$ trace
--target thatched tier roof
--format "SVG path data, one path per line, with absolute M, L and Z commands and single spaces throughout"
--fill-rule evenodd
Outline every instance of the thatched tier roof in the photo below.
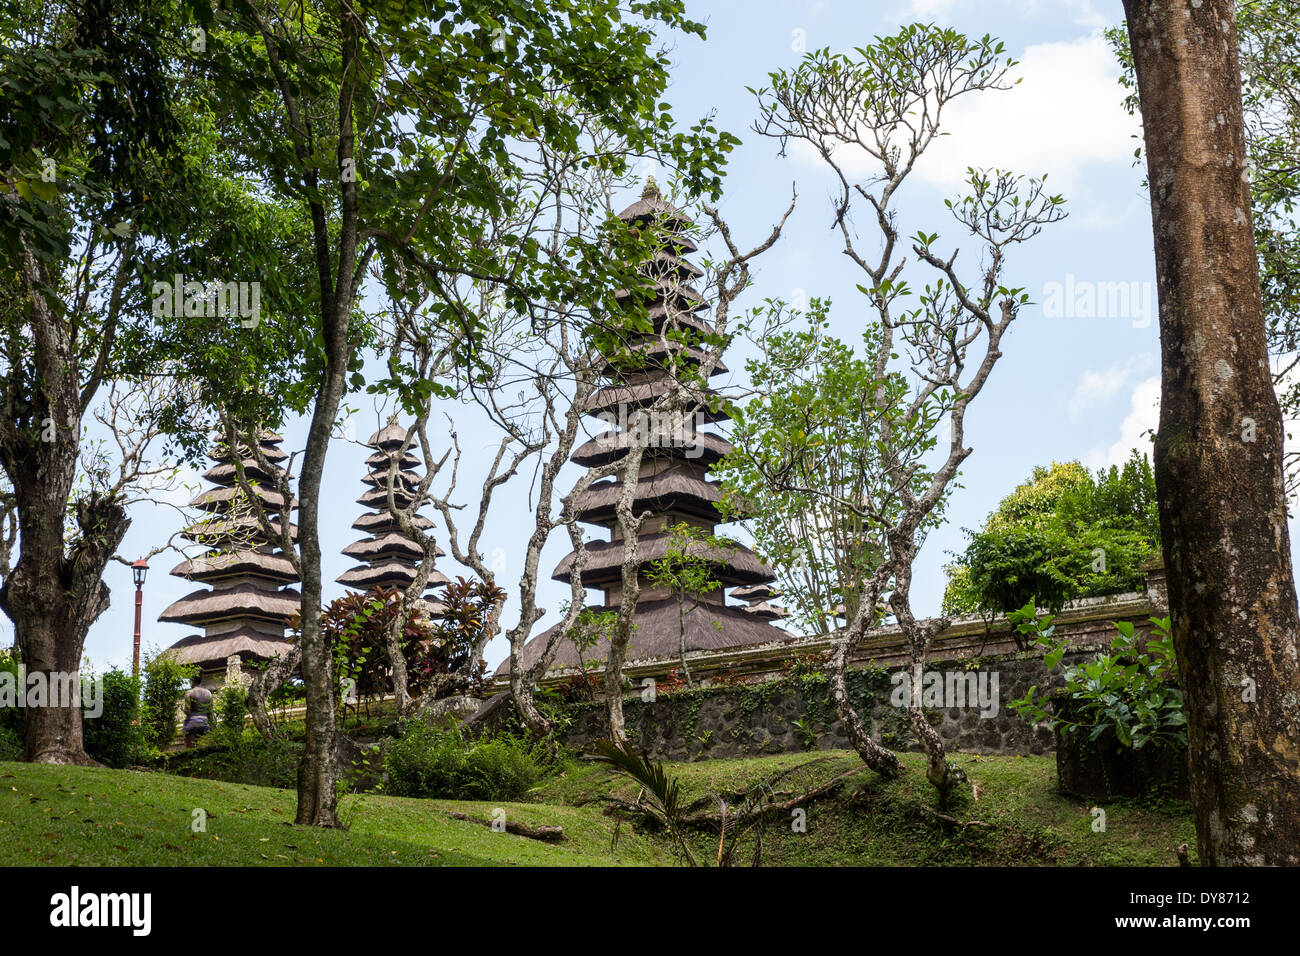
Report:
M 666 342 L 657 336 L 640 340 L 627 346 L 627 355 L 605 356 L 599 360 L 598 369 L 605 374 L 619 376 L 641 372 L 663 370 L 667 373 L 670 359 L 674 357 L 680 365 L 697 369 L 710 354 L 700 346 Z M 721 375 L 731 371 L 720 359 L 714 366 L 710 376 Z
M 379 587 L 393 587 L 406 588 L 416 579 L 416 567 L 410 563 L 398 560 L 391 560 L 354 568 L 335 578 L 337 582 L 359 590 L 367 590 Z M 442 572 L 432 570 L 429 574 L 426 589 L 444 586 L 450 581 Z
M 208 668 L 223 666 L 229 657 L 236 654 L 240 655 L 243 662 L 251 660 L 269 660 L 285 654 L 293 642 L 288 638 L 275 636 L 250 627 L 246 627 L 212 636 L 191 635 L 170 646 L 166 651 L 182 663 L 195 664 Z
M 228 461 L 222 461 L 205 470 L 201 477 L 215 484 L 229 487 L 237 484 L 237 472 L 234 464 Z M 242 462 L 248 481 L 271 485 L 279 475 L 285 473 L 283 469 L 272 464 L 271 473 L 262 469 L 260 465 L 252 458 L 244 458 Z
M 720 518 L 718 506 L 723 498 L 719 485 L 700 477 L 697 469 L 687 466 L 676 466 L 638 479 L 633 506 L 636 513 L 648 510 L 655 513 L 676 512 L 692 515 L 716 523 Z M 602 524 L 614 521 L 623 483 L 614 476 L 593 483 L 578 501 L 579 519 L 588 523 Z
M 371 435 L 365 444 L 370 447 L 386 451 L 395 451 L 404 447 L 410 430 L 401 426 L 395 422 L 391 422 L 383 428 Z
M 368 456 L 365 460 L 365 464 L 373 470 L 380 470 L 387 471 L 389 463 L 396 454 L 396 451 L 390 452 L 378 451 Z M 402 470 L 409 470 L 418 467 L 422 461 L 409 449 L 399 460 L 398 467 Z
M 216 517 L 190 525 L 180 535 L 188 540 L 214 548 L 220 548 L 228 544 L 236 548 L 266 543 L 260 523 L 251 514 L 234 518 L 224 518 Z M 281 524 L 273 518 L 269 523 L 278 540 Z M 298 529 L 295 524 L 290 523 L 289 528 L 291 541 L 297 541 Z
M 370 508 L 387 510 L 389 488 L 376 488 L 363 494 L 360 498 L 356 499 L 357 503 Z M 400 508 L 407 506 L 415 499 L 410 490 L 398 485 L 392 489 L 395 504 Z
M 709 563 L 714 576 L 725 586 L 764 583 L 774 579 L 774 572 L 743 544 L 737 542 L 720 547 L 709 547 L 706 543 L 693 541 L 683 549 L 689 554 L 699 556 Z M 613 586 L 620 582 L 623 556 L 623 540 L 590 542 L 586 544 L 587 560 L 582 577 L 584 585 L 597 588 Z M 666 532 L 649 535 L 641 535 L 638 540 L 638 567 L 643 568 L 667 555 L 672 536 Z M 553 580 L 569 583 L 576 555 L 570 552 L 557 566 L 552 576 Z
M 342 550 L 343 554 L 363 561 L 372 562 L 384 556 L 406 557 L 418 561 L 423 558 L 423 551 L 418 544 L 399 532 L 390 532 L 383 535 L 361 540 L 350 545 Z M 435 546 L 435 557 L 445 557 L 445 551 Z
M 657 276 L 673 275 L 685 280 L 703 278 L 705 271 L 686 259 L 674 254 L 671 250 L 664 249 L 656 252 L 644 265 L 644 270 L 648 275 Z
M 768 584 L 761 584 L 752 586 L 733 589 L 729 595 L 735 599 L 749 601 L 763 601 L 780 596 L 778 592 Z
M 375 513 L 364 514 L 351 524 L 352 528 L 375 535 L 381 535 L 390 531 L 399 531 L 400 527 L 396 519 L 385 507 L 385 510 Z M 418 530 L 427 530 L 434 527 L 434 522 L 423 515 L 416 514 L 411 516 L 412 526 Z
M 290 457 L 287 453 L 277 447 L 285 439 L 281 435 L 268 431 L 264 431 L 258 443 L 258 447 L 264 457 L 271 463 L 278 463 Z M 209 447 L 208 456 L 211 460 L 218 462 L 227 462 L 231 460 L 232 454 L 224 439 L 224 435 L 219 435 L 213 445 Z M 233 453 L 243 459 L 250 459 L 253 455 L 248 445 L 242 441 L 236 441 Z
M 228 511 L 235 505 L 246 502 L 247 498 L 243 489 L 238 487 L 217 487 L 201 493 L 190 502 L 190 506 L 209 512 L 220 513 Z M 254 495 L 268 514 L 283 511 L 284 501 L 279 492 L 264 485 L 256 485 L 251 488 Z M 291 497 L 289 508 L 294 510 L 300 506 L 297 497 Z
M 615 291 L 615 299 L 620 302 L 633 301 L 641 301 L 647 305 L 668 303 L 683 313 L 698 312 L 709 308 L 709 303 L 700 293 L 674 276 L 650 276 L 644 285 L 636 290 L 620 289 Z
M 702 602 L 686 610 L 686 648 L 687 652 L 718 650 L 749 645 L 765 644 L 788 639 L 791 635 L 735 607 Z M 641 602 L 636 609 L 626 660 L 671 659 L 679 657 L 679 608 L 676 599 Z M 540 658 L 553 628 L 527 641 L 522 652 L 522 664 L 529 668 Z M 578 667 L 577 653 L 571 641 L 561 639 L 553 668 Z M 597 646 L 584 652 L 587 659 L 608 657 L 608 640 L 603 638 Z M 510 663 L 509 658 L 496 670 L 498 675 L 509 673 Z M 611 608 L 597 607 L 595 611 L 607 611 Z
M 778 620 L 786 618 L 788 613 L 785 609 L 763 601 L 739 608 L 743 612 L 764 620 Z
M 420 482 L 420 477 L 413 472 L 399 470 L 393 477 L 394 487 L 410 490 L 416 489 Z M 364 476 L 362 482 L 370 486 L 380 488 L 387 488 L 389 481 L 389 471 L 385 468 L 373 471 Z
M 199 557 L 181 562 L 170 571 L 172 575 L 195 581 L 209 582 L 236 575 L 254 575 L 264 578 L 275 585 L 293 583 L 299 580 L 291 561 L 282 554 L 261 550 L 239 550 L 223 552 L 210 552 Z
M 648 447 L 643 450 L 643 458 L 669 457 L 675 459 L 685 459 L 711 466 L 732 450 L 732 445 L 719 435 L 707 432 L 697 432 L 693 435 L 686 435 L 683 443 L 660 442 L 654 447 Z M 627 452 L 631 438 L 629 432 L 606 432 L 582 444 L 571 456 L 572 461 L 586 468 L 608 463 L 623 457 Z
M 583 410 L 587 414 L 594 416 L 610 414 L 617 415 L 620 408 L 647 408 L 676 387 L 676 383 L 666 375 L 661 377 L 630 385 L 622 384 L 602 387 L 592 393 Z M 721 402 L 716 409 L 711 406 L 710 399 L 718 394 L 710 391 L 689 390 L 683 399 L 683 414 L 692 414 L 698 408 L 706 424 L 729 420 L 730 416 Z
M 192 592 L 169 606 L 159 617 L 159 621 L 203 625 L 234 618 L 255 618 L 272 623 L 281 622 L 300 610 L 300 594 L 292 589 L 279 590 L 244 584 L 229 588 L 203 589 Z

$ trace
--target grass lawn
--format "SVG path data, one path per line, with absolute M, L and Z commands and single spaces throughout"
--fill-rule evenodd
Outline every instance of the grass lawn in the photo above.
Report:
M 665 837 L 604 815 L 604 793 L 634 798 L 637 789 L 598 765 L 580 765 L 538 787 L 528 804 L 417 800 L 374 795 L 349 796 L 342 806 L 347 832 L 292 827 L 295 796 L 291 791 L 142 772 L 0 763 L 0 865 L 644 865 L 677 864 Z M 1093 808 L 1056 794 L 1053 758 L 954 756 L 975 785 L 975 799 L 950 812 L 964 826 L 937 818 L 920 755 L 900 754 L 906 772 L 896 781 L 884 781 L 864 769 L 847 778 L 836 792 L 806 807 L 806 832 L 794 832 L 792 821 L 776 820 L 764 832 L 764 865 L 1174 865 L 1177 844 L 1196 845 L 1188 805 L 1174 802 L 1120 803 L 1105 806 L 1105 831 L 1095 830 Z M 775 785 L 790 794 L 862 765 L 855 753 L 831 752 L 671 764 L 690 802 L 717 792 L 730 802 L 758 782 L 786 769 L 813 764 Z M 567 839 L 554 845 L 449 818 L 448 809 L 487 820 L 498 806 L 512 819 L 531 825 L 562 825 Z M 710 859 L 717 839 L 700 833 L 701 859 Z M 191 831 L 196 808 L 207 812 L 206 832 Z
M 331 866 L 530 865 L 544 866 L 646 864 L 669 862 L 658 840 L 643 838 L 624 826 L 615 852 L 609 846 L 616 824 L 597 808 L 418 800 L 372 795 L 346 797 L 341 809 L 350 831 L 330 831 L 292 826 L 296 795 L 291 791 L 134 771 L 0 763 L 0 865 Z M 562 825 L 568 840 L 554 845 L 450 818 L 444 811 L 455 810 L 488 820 L 498 806 L 521 823 Z M 194 810 L 206 812 L 206 832 L 193 832 Z

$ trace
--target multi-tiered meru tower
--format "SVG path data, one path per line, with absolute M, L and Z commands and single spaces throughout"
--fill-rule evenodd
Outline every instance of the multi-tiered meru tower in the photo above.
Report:
M 168 648 L 178 660 L 199 665 L 206 684 L 224 678 L 228 658 L 238 654 L 243 662 L 269 659 L 281 655 L 289 644 L 285 634 L 288 618 L 300 610 L 300 594 L 286 586 L 300 580 L 289 559 L 267 538 L 237 481 L 234 453 L 241 459 L 246 477 L 278 535 L 281 521 L 290 518 L 275 484 L 287 454 L 277 447 L 283 439 L 279 435 L 264 433 L 258 444 L 270 471 L 262 469 L 247 446 L 240 445 L 233 454 L 221 440 L 208 455 L 215 463 L 202 476 L 216 486 L 194 498 L 190 505 L 207 513 L 206 517 L 183 530 L 182 536 L 209 549 L 204 554 L 176 565 L 171 574 L 206 585 L 170 605 L 158 620 L 203 627 L 203 634 L 190 635 Z M 296 541 L 296 526 L 290 525 L 291 538 Z M 297 507 L 297 500 L 292 500 L 288 512 Z
M 729 418 L 713 390 L 695 381 L 681 410 L 650 411 L 660 397 L 673 391 L 682 370 L 697 371 L 707 354 L 701 340 L 715 331 L 701 315 L 710 305 L 690 284 L 704 273 L 683 256 L 698 249 L 685 233 L 690 225 L 684 213 L 664 200 L 651 179 L 640 199 L 619 215 L 637 230 L 651 230 L 660 240 L 657 251 L 641 266 L 652 296 L 647 305 L 653 331 L 629 334 L 619 357 L 608 356 L 604 372 L 610 383 L 594 392 L 584 411 L 601 419 L 609 429 L 576 449 L 571 460 L 586 468 L 623 459 L 635 429 L 650 437 L 639 470 L 632 513 L 651 513 L 638 535 L 640 591 L 627 660 L 676 658 L 681 647 L 678 597 L 646 579 L 648 566 L 668 554 L 674 525 L 686 523 L 711 536 L 719 522 L 720 486 L 707 478 L 709 468 L 732 448 L 719 434 L 699 430 L 699 425 Z M 707 560 L 719 586 L 710 591 L 690 594 L 685 602 L 687 652 L 769 643 L 789 636 L 748 609 L 725 603 L 725 588 L 771 584 L 775 574 L 749 549 L 738 542 L 711 548 L 700 542 L 689 547 Z M 605 592 L 604 609 L 619 607 L 623 542 L 615 512 L 624 484 L 618 475 L 594 482 L 581 501 L 580 520 L 608 530 L 610 539 L 588 543 L 582 585 Z M 553 667 L 562 668 L 578 664 L 573 642 L 562 639 Z M 527 643 L 523 663 L 530 667 L 539 657 L 550 635 L 548 631 Z M 571 553 L 558 564 L 552 579 L 570 584 L 575 555 Z M 608 649 L 604 641 L 584 656 L 604 659 Z M 727 372 L 719 361 L 711 375 Z M 622 291 L 620 300 L 637 293 Z
M 392 487 L 396 506 L 403 509 L 411 503 L 420 480 L 416 470 L 420 460 L 405 447 L 409 431 L 391 420 L 386 426 L 368 439 L 365 445 L 376 450 L 365 461 L 371 472 L 362 480 L 372 488 L 356 501 L 373 511 L 362 515 L 351 527 L 369 535 L 343 549 L 343 553 L 364 563 L 340 575 L 335 581 L 357 590 L 367 591 L 379 588 L 406 588 L 415 580 L 423 552 L 421 546 L 403 533 L 397 520 L 388 509 L 387 497 L 391 464 L 396 459 L 397 465 Z M 422 598 L 422 610 L 430 617 L 441 616 L 446 606 L 435 600 Z M 446 575 L 431 569 L 425 590 L 432 591 L 449 583 Z M 418 531 L 434 527 L 430 519 L 417 513 L 412 516 L 412 524 Z M 434 553 L 438 558 L 445 554 L 439 547 Z

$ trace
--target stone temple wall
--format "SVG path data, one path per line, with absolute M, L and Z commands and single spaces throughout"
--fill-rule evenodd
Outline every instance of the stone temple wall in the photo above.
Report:
M 624 704 L 628 735 L 638 748 L 658 758 L 676 760 L 735 757 L 832 749 L 852 749 L 829 698 L 824 677 L 813 674 L 778 678 L 755 684 L 709 687 L 628 697 Z M 1029 652 L 928 663 L 927 673 L 983 676 L 984 707 L 978 698 L 953 706 L 925 707 L 927 715 L 951 750 L 977 754 L 1045 754 L 1055 752 L 1054 734 L 1046 725 L 1034 726 L 1011 711 L 1010 702 L 1025 695 L 1030 686 L 1053 688 L 1062 685 L 1061 668 L 1049 674 L 1039 654 Z M 881 668 L 854 669 L 849 675 L 850 694 L 874 737 L 892 749 L 918 749 L 902 710 L 891 702 L 899 685 L 894 675 L 907 668 L 897 665 Z M 572 704 L 565 714 L 571 721 L 564 735 L 566 745 L 581 751 L 607 735 L 603 701 Z M 1063 661 L 1064 667 L 1090 656 L 1088 650 L 1070 651 Z

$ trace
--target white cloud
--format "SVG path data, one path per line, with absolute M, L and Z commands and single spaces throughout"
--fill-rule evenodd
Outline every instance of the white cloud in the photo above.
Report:
M 1025 20 L 1048 16 L 1054 19 L 1092 28 L 1109 26 L 1112 21 L 1103 15 L 1091 0 L 1014 0 L 1014 8 L 1018 16 Z M 944 26 L 951 24 L 953 14 L 959 7 L 959 0 L 910 0 L 896 15 L 900 21 L 932 21 Z M 987 8 L 983 8 L 981 13 L 987 13 Z
M 1056 191 L 1074 192 L 1088 167 L 1112 164 L 1125 168 L 1131 164 L 1134 142 L 1131 137 L 1141 131 L 1137 120 L 1123 110 L 1118 65 L 1102 35 L 1096 33 L 1073 41 L 1039 44 L 1026 48 L 1013 75 L 1024 80 L 1010 90 L 982 92 L 957 99 L 945 117 L 943 127 L 950 135 L 937 140 L 918 165 L 917 174 L 943 187 L 961 186 L 967 166 L 1002 168 L 1034 176 L 1047 174 Z
M 1150 433 L 1158 427 L 1161 382 L 1159 376 L 1146 378 L 1135 387 L 1131 397 L 1130 410 L 1120 426 L 1120 438 L 1106 449 L 1094 448 L 1085 457 L 1085 464 L 1094 469 L 1123 464 L 1128 458 L 1133 448 L 1151 454 Z
M 1102 35 L 1098 32 L 1071 41 L 1038 44 L 1026 48 L 1010 78 L 1023 80 L 1010 89 L 983 91 L 963 95 L 946 106 L 941 128 L 946 134 L 933 142 L 914 170 L 914 176 L 950 192 L 961 188 L 968 167 L 999 168 L 1037 177 L 1047 173 L 1053 192 L 1075 193 L 1089 168 L 1105 164 L 1124 170 L 1131 165 L 1135 135 L 1141 131 L 1138 121 L 1123 109 L 1118 65 Z M 862 151 L 842 149 L 837 157 L 851 176 L 861 176 L 876 172 L 876 163 Z M 799 160 L 813 165 L 820 162 L 814 149 L 800 140 L 792 145 L 792 154 Z M 940 3 L 944 0 L 922 0 L 928 3 Z
M 1154 363 L 1154 356 L 1148 352 L 1130 358 L 1127 362 L 1102 370 L 1088 370 L 1083 373 L 1068 403 L 1068 413 L 1071 420 L 1076 420 L 1083 411 L 1091 407 L 1105 402 L 1119 393 L 1132 377 L 1144 371 Z

